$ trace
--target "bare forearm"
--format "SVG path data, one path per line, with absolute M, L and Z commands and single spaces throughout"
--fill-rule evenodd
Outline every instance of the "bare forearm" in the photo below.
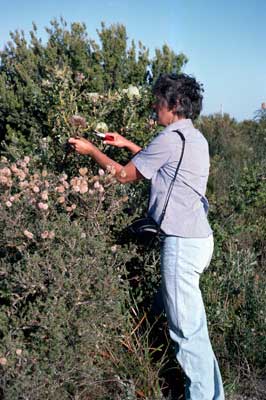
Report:
M 139 152 L 139 151 L 143 149 L 139 146 L 128 140 L 127 139 L 125 146 L 130 152 L 134 155 Z
M 69 141 L 74 150 L 78 152 L 79 154 L 88 155 L 100 166 L 104 169 L 108 169 L 108 165 L 110 167 L 113 174 L 120 183 L 126 183 L 133 182 L 137 180 L 142 179 L 143 177 L 131 161 L 124 166 L 116 162 L 102 152 L 95 146 L 90 142 L 85 139 L 81 138 L 70 138 Z
M 123 167 L 122 165 L 116 162 L 109 157 L 103 153 L 95 146 L 93 146 L 90 156 L 94 159 L 96 163 L 104 169 L 106 169 L 109 167 L 111 167 L 115 169 L 116 175 L 119 175 Z

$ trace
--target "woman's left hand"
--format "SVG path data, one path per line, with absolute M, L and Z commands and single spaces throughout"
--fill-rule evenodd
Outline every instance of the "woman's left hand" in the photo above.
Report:
M 90 142 L 87 140 L 83 138 L 70 138 L 68 141 L 76 152 L 83 155 L 91 155 L 94 145 Z

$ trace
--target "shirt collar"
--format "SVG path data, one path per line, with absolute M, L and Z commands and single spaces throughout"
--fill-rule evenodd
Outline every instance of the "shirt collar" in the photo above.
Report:
M 192 119 L 181 119 L 169 125 L 164 129 L 168 131 L 178 130 L 189 129 L 194 128 L 193 124 L 191 120 Z

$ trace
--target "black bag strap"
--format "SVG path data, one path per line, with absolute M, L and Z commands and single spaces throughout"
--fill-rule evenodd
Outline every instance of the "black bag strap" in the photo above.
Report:
M 158 226 L 158 231 L 159 231 L 162 224 L 163 220 L 165 216 L 167 206 L 173 189 L 174 183 L 176 179 L 181 163 L 182 162 L 185 148 L 185 138 L 183 134 L 183 133 L 178 130 L 174 130 L 173 132 L 175 132 L 180 136 L 182 143 L 182 148 L 180 158 L 176 169 L 175 174 L 170 184 L 166 197 L 164 205 L 160 219 Z

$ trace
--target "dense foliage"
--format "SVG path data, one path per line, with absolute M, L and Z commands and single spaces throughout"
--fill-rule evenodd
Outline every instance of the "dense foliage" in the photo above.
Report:
M 143 398 L 152 400 L 166 398 L 172 385 L 177 385 L 177 368 L 163 315 L 156 323 L 151 313 L 152 300 L 160 279 L 158 247 L 148 252 L 134 244 L 120 244 L 120 231 L 136 216 L 145 213 L 148 195 L 147 182 L 126 186 L 115 183 L 111 168 L 105 173 L 87 158 L 71 153 L 65 158 L 67 137 L 74 135 L 90 135 L 92 129 L 118 131 L 143 147 L 159 129 L 150 119 L 152 74 L 156 77 L 160 71 L 179 71 L 187 60 L 183 54 L 177 55 L 165 45 L 151 60 L 148 51 L 140 42 L 137 50 L 134 41 L 128 49 L 126 30 L 121 24 L 107 27 L 103 24 L 99 33 L 100 45 L 88 38 L 85 25 L 73 23 L 69 31 L 65 22 L 52 21 L 46 46 L 37 38 L 37 27 L 33 27 L 30 44 L 20 32 L 12 33 L 12 40 L 1 53 L 0 78 L 0 133 L 1 137 L 0 194 L 1 233 L 0 238 L 0 371 L 0 397 L 7 399 L 115 399 L 119 400 Z M 214 115 L 200 118 L 196 123 L 210 143 L 211 167 L 208 195 L 211 206 L 209 216 L 215 235 L 215 251 L 211 266 L 201 279 L 213 345 L 221 366 L 228 394 L 235 391 L 243 381 L 265 374 L 265 335 L 266 203 L 266 125 L 265 110 L 260 110 L 252 121 L 237 122 L 228 115 Z M 131 157 L 126 151 L 104 146 L 97 138 L 89 136 L 110 156 L 123 164 Z

